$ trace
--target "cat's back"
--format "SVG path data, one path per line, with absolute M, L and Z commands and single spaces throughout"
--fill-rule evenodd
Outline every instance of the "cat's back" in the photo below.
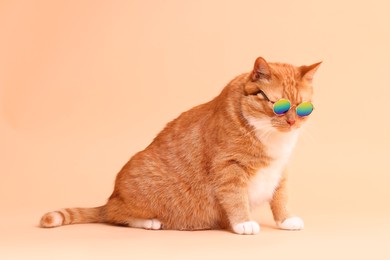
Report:
M 148 147 L 134 155 L 124 167 L 120 173 L 133 176 L 139 174 L 140 172 L 144 175 L 164 175 L 173 177 L 176 174 L 188 176 L 192 174 L 196 170 L 198 172 L 203 169 L 202 164 L 204 161 L 206 141 L 209 142 L 205 128 L 209 126 L 212 119 L 215 103 L 215 99 L 206 103 L 194 107 L 189 110 L 182 113 L 175 119 L 168 123 L 165 127 L 154 139 Z
M 191 179 L 191 183 L 198 182 L 205 182 L 205 175 L 207 175 L 218 153 L 227 149 L 227 145 L 231 144 L 230 139 L 234 139 L 243 134 L 238 131 L 242 126 L 239 121 L 238 100 L 240 98 L 239 85 L 230 83 L 219 95 L 209 102 L 196 106 L 189 110 L 180 114 L 177 118 L 168 123 L 164 129 L 158 134 L 147 148 L 133 156 L 123 169 L 120 174 L 121 175 L 164 176 L 172 177 L 180 176 L 180 179 Z M 243 77 L 235 79 L 238 81 Z

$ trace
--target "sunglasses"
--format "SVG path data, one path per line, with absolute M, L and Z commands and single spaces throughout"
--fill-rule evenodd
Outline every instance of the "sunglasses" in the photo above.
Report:
M 290 110 L 291 106 L 291 102 L 289 100 L 285 99 L 280 99 L 277 101 L 271 101 L 262 90 L 259 90 L 257 94 L 261 94 L 265 99 L 267 101 L 273 104 L 273 110 L 276 115 L 282 115 L 286 113 Z M 307 102 L 303 102 L 296 106 L 296 114 L 301 117 L 305 117 L 309 115 L 313 112 L 314 108 L 313 104 L 311 102 L 305 101 Z

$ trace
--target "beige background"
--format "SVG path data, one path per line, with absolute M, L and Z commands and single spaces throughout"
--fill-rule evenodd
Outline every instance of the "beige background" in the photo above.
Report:
M 390 22 L 388 1 L 373 0 L 369 1 L 247 1 L 20 1 L 2 0 L 0 7 L 0 259 L 57 259 L 70 257 L 74 259 L 141 258 L 156 257 L 170 259 L 233 259 L 241 258 L 262 259 L 338 259 L 342 257 L 389 259 L 388 243 L 390 236 L 389 182 L 390 178 L 389 162 L 390 128 L 387 103 L 389 98 Z M 155 232 L 93 224 L 63 227 L 49 230 L 36 228 L 40 215 L 46 211 L 73 206 L 96 206 L 104 203 L 112 191 L 115 175 L 131 155 L 147 146 L 164 125 L 185 110 L 211 99 L 236 75 L 250 70 L 257 55 L 272 61 L 281 61 L 300 65 L 324 61 L 316 76 L 315 111 L 300 140 L 291 162 L 291 177 L 290 190 L 292 208 L 306 220 L 306 230 L 299 232 L 276 231 L 267 206 L 260 210 L 256 218 L 262 225 L 263 232 L 256 236 L 239 236 L 219 231 L 189 232 L 159 231 Z

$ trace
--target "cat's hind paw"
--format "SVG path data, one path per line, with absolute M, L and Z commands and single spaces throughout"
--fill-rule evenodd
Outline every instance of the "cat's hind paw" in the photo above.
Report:
M 234 233 L 244 235 L 253 235 L 259 233 L 260 229 L 260 227 L 258 223 L 254 221 L 249 221 L 241 223 L 240 223 L 233 225 L 233 229 Z
M 143 227 L 146 229 L 153 230 L 157 230 L 161 229 L 161 222 L 157 219 L 148 219 L 146 220 L 145 221 Z
M 131 219 L 131 221 L 129 221 L 129 225 L 130 227 L 147 229 L 150 230 L 160 230 L 162 227 L 162 223 L 157 219 Z
M 304 227 L 304 223 L 302 219 L 298 217 L 291 217 L 286 219 L 282 222 L 277 222 L 277 224 L 280 229 L 287 230 L 302 230 Z

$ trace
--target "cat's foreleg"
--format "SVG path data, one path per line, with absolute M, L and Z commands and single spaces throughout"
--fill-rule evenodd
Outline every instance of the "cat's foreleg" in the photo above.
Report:
M 287 183 L 286 175 L 284 175 L 275 191 L 272 199 L 270 204 L 274 219 L 276 223 L 280 229 L 289 230 L 300 230 L 304 228 L 304 224 L 303 220 L 299 217 L 293 216 L 287 206 L 288 197 L 286 185 Z
M 220 173 L 222 177 L 218 182 L 217 197 L 229 220 L 232 229 L 234 233 L 239 234 L 251 235 L 259 233 L 260 227 L 258 223 L 251 220 L 249 202 L 245 174 L 242 168 L 237 165 L 233 164 L 224 168 Z

